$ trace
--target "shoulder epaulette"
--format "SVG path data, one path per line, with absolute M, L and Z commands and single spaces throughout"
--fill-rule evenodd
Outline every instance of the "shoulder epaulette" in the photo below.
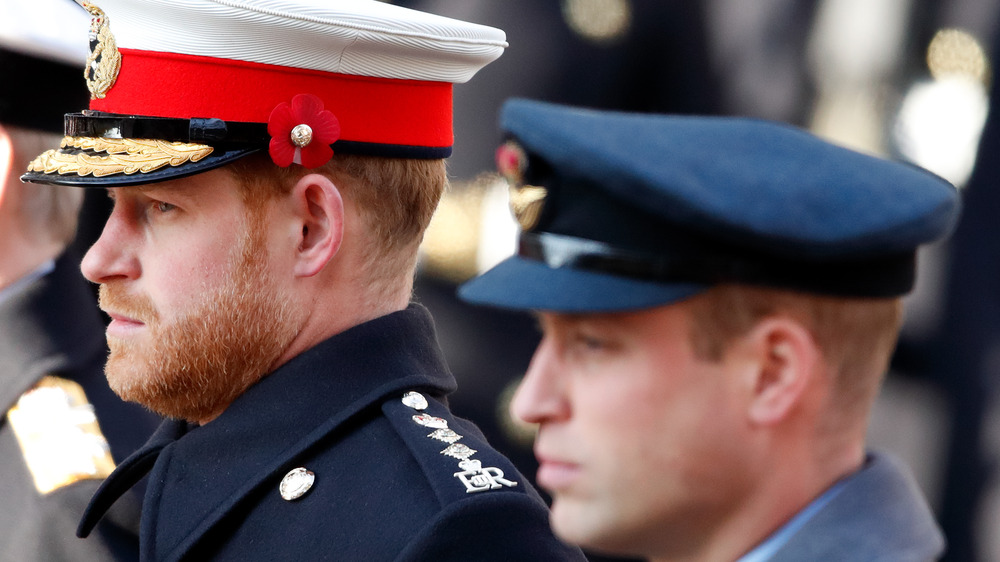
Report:
M 81 480 L 106 478 L 115 468 L 108 443 L 101 431 L 92 405 L 88 401 L 82 387 L 76 382 L 54 376 L 46 376 L 20 397 L 18 401 L 6 414 L 20 446 L 24 460 L 40 494 L 46 494 Z
M 465 498 L 470 494 L 506 489 L 519 488 L 519 483 L 505 476 L 515 474 L 515 470 L 508 460 L 494 450 L 478 435 L 465 435 L 459 432 L 461 423 L 443 405 L 416 392 L 408 392 L 403 395 L 386 400 L 382 407 L 384 413 L 408 446 L 443 504 Z

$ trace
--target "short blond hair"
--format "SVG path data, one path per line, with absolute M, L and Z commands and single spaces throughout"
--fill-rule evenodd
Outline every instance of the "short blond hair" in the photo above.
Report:
M 804 326 L 812 335 L 832 375 L 836 409 L 844 413 L 855 412 L 865 416 L 877 394 L 896 343 L 902 319 L 902 304 L 900 298 L 870 299 L 833 297 L 741 285 L 727 284 L 714 287 L 693 301 L 691 338 L 695 353 L 703 359 L 719 360 L 734 339 L 747 333 L 763 319 L 776 316 L 789 317 Z
M 374 242 L 365 249 L 364 261 L 368 277 L 374 284 L 405 278 L 411 280 L 415 269 L 419 244 L 447 184 L 445 160 L 400 159 L 336 154 L 330 162 L 317 169 L 309 170 L 296 165 L 285 168 L 277 167 L 265 152 L 244 158 L 227 167 L 243 188 L 244 201 L 250 209 L 258 209 L 271 198 L 288 193 L 299 178 L 309 173 L 321 173 L 333 182 L 344 196 L 355 203 Z

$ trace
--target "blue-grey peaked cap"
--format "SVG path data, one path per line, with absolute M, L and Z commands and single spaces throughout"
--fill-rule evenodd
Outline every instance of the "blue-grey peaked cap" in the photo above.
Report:
M 526 100 L 508 100 L 501 113 L 501 127 L 525 154 L 522 183 L 546 190 L 536 216 L 521 235 L 518 254 L 461 288 L 460 296 L 468 301 L 505 307 L 571 311 L 623 310 L 668 304 L 725 281 L 839 296 L 888 297 L 904 294 L 913 287 L 917 246 L 945 237 L 956 225 L 960 204 L 956 189 L 946 181 L 916 166 L 885 160 L 839 147 L 788 125 L 752 119 L 650 115 L 588 110 Z

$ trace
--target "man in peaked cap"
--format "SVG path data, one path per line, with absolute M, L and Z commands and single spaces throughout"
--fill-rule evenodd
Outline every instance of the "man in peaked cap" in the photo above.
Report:
M 538 483 L 553 494 L 551 522 L 560 538 L 595 550 L 665 560 L 930 560 L 941 554 L 944 541 L 929 509 L 906 469 L 892 457 L 864 450 L 867 417 L 894 345 L 900 321 L 900 297 L 913 286 L 916 248 L 944 236 L 955 224 L 960 202 L 952 185 L 920 169 L 852 152 L 785 125 L 744 119 L 653 116 L 595 112 L 516 99 L 504 107 L 501 124 L 512 140 L 498 151 L 498 165 L 516 187 L 511 201 L 522 228 L 517 255 L 462 287 L 459 295 L 474 303 L 538 311 L 543 337 L 511 407 L 516 417 L 537 424 Z
M 456 385 L 441 358 L 428 312 L 409 302 L 418 244 L 446 181 L 443 158 L 451 152 L 451 83 L 465 81 L 506 47 L 502 31 L 365 0 L 332 3 L 318 0 L 104 0 L 84 5 L 93 17 L 86 77 L 91 93 L 90 110 L 66 116 L 62 146 L 38 156 L 22 179 L 33 182 L 106 189 L 115 203 L 102 235 L 83 259 L 83 273 L 100 286 L 100 307 L 109 314 L 107 379 L 119 395 L 169 417 L 144 447 L 120 465 L 92 500 L 77 532 L 84 537 L 123 491 L 148 474 L 139 546 L 143 560 L 555 560 L 583 558 L 551 535 L 545 505 L 508 460 L 490 447 L 475 426 L 450 414 L 446 396 Z
M 7 77 L 0 82 L 0 546 L 0 561 L 95 561 L 138 560 L 139 494 L 128 494 L 95 530 L 93 540 L 84 542 L 75 537 L 75 529 L 90 497 L 117 463 L 144 443 L 160 420 L 137 405 L 124 403 L 110 390 L 102 372 L 106 353 L 102 321 L 93 295 L 79 271 L 80 256 L 66 248 L 74 234 L 82 191 L 22 184 L 18 179 L 28 162 L 62 130 L 62 114 L 87 102 L 87 89 L 80 80 L 80 68 L 87 55 L 86 40 L 79 37 L 89 26 L 86 12 L 70 0 L 0 3 L 0 67 Z

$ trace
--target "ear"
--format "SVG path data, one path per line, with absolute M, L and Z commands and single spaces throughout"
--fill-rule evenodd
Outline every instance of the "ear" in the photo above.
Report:
M 297 235 L 297 243 L 294 270 L 294 274 L 299 277 L 308 277 L 316 275 L 330 262 L 340 249 L 344 232 L 344 204 L 340 192 L 330 179 L 320 174 L 308 174 L 299 179 L 294 186 L 291 194 L 296 219 L 301 228 Z
M 762 320 L 745 336 L 744 343 L 754 359 L 754 367 L 750 373 L 751 397 L 747 414 L 750 422 L 757 426 L 774 425 L 786 419 L 797 407 L 802 405 L 806 397 L 806 392 L 815 378 L 822 361 L 821 353 L 810 331 L 797 321 L 782 316 Z

